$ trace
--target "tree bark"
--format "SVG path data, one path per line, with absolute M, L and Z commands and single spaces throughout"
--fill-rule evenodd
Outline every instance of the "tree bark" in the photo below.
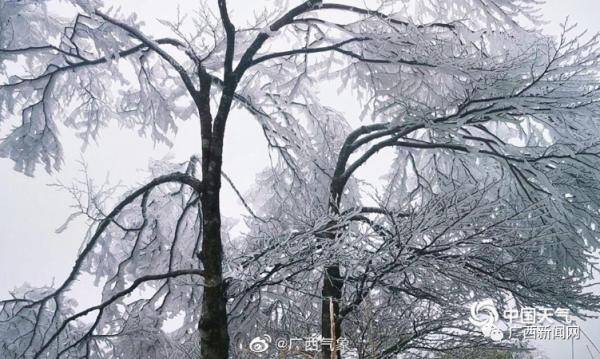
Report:
M 324 278 L 322 292 L 322 323 L 321 327 L 322 331 L 321 335 L 324 338 L 332 339 L 334 341 L 340 338 L 342 334 L 341 325 L 339 318 L 339 306 L 341 298 L 343 285 L 343 279 L 340 275 L 340 267 L 336 264 L 325 268 Z M 322 345 L 322 359 L 341 359 L 341 352 L 336 344 L 337 349 L 334 356 L 328 345 Z M 334 318 L 330 318 L 333 313 Z M 333 304 L 333 310 L 330 308 Z M 331 327 L 334 322 L 334 328 Z
M 341 322 L 339 314 L 344 281 L 341 275 L 340 265 L 335 263 L 325 267 L 322 291 L 322 313 L 321 334 L 323 338 L 330 339 L 334 341 L 340 338 L 342 334 Z M 330 194 L 329 211 L 331 215 L 335 216 L 339 215 L 339 208 L 341 201 L 341 197 L 345 182 L 340 180 L 335 175 L 330 187 Z M 334 354 L 329 345 L 322 345 L 322 359 L 342 359 L 341 353 L 339 347 L 335 345 L 336 350 Z M 338 230 L 326 230 L 324 238 L 326 240 L 333 241 L 337 238 Z M 336 224 L 333 220 L 328 226 L 331 228 L 336 228 Z
M 199 324 L 199 328 L 201 343 L 201 358 L 206 359 L 228 359 L 229 341 L 227 318 L 226 286 L 223 277 L 222 269 L 223 255 L 221 236 L 221 225 L 219 197 L 220 183 L 213 178 L 217 175 L 208 172 L 205 183 L 207 188 L 202 199 L 202 212 L 203 234 L 201 259 L 205 276 L 205 282 L 202 301 L 202 312 Z
M 201 259 L 205 275 L 201 317 L 198 326 L 200 335 L 201 359 L 228 359 L 230 339 L 228 331 L 227 308 L 227 286 L 223 276 L 223 266 L 224 257 L 221 234 L 220 192 L 221 186 L 222 157 L 226 122 L 230 111 L 237 80 L 231 76 L 226 76 L 223 91 L 215 118 L 210 115 L 210 86 L 211 80 L 201 68 L 200 73 L 201 88 L 197 98 L 197 102 L 201 120 L 202 154 L 202 179 L 204 186 L 204 190 L 202 198 L 202 220 L 203 226 Z

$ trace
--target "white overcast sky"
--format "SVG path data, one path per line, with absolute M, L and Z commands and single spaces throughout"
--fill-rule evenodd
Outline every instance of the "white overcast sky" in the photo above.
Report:
M 135 132 L 113 126 L 104 132 L 98 145 L 93 144 L 81 155 L 81 144 L 74 136 L 73 131 L 60 129 L 66 156 L 63 171 L 50 176 L 39 169 L 34 179 L 13 171 L 11 160 L 0 159 L 0 298 L 6 298 L 9 290 L 25 282 L 35 285 L 43 285 L 62 281 L 72 266 L 76 254 L 81 244 L 86 228 L 82 222 L 76 222 L 60 235 L 54 232 L 72 211 L 70 206 L 73 202 L 67 194 L 47 185 L 59 181 L 69 184 L 80 175 L 78 160 L 83 158 L 87 163 L 92 178 L 97 178 L 100 185 L 108 174 L 111 184 L 121 183 L 130 187 L 144 180 L 146 175 L 144 171 L 150 159 L 158 159 L 171 155 L 183 162 L 192 154 L 199 152 L 199 125 L 191 120 L 182 124 L 171 149 L 162 145 L 154 146 L 150 139 L 139 138 Z M 234 111 L 229 122 L 224 154 L 225 170 L 242 192 L 250 189 L 256 172 L 268 163 L 266 149 L 258 127 L 249 114 L 241 111 Z M 543 14 L 549 22 L 544 31 L 556 33 L 560 22 L 569 16 L 571 23 L 578 23 L 581 29 L 588 29 L 591 34 L 600 31 L 600 0 L 549 0 L 543 7 Z M 130 0 L 112 2 L 122 6 L 122 13 L 127 14 L 134 10 L 146 21 L 149 29 L 156 25 L 155 18 L 173 19 L 176 7 L 171 1 Z M 540 343 L 541 347 L 551 359 L 571 358 L 571 345 L 567 342 Z M 225 216 L 236 218 L 245 211 L 224 182 L 223 208 Z M 341 104 L 333 89 L 323 89 L 322 95 L 339 108 L 358 110 L 355 102 Z M 586 342 L 582 340 L 575 347 L 575 359 L 600 358 L 600 354 L 590 347 L 595 356 L 590 355 L 586 347 Z M 584 324 L 586 331 L 595 342 L 600 344 L 600 320 L 593 320 Z M 255 1 L 230 1 L 229 10 L 240 13 L 247 12 Z M 0 127 L 0 136 L 6 135 L 7 127 L 6 123 Z M 290 0 L 290 5 L 300 1 Z M 272 5 L 280 2 L 271 0 Z

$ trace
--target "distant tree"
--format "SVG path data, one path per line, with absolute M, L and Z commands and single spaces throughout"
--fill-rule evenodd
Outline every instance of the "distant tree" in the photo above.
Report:
M 363 348 L 364 357 L 386 357 L 404 351 L 440 350 L 482 338 L 463 335 L 441 347 L 433 339 L 471 331 L 463 320 L 467 301 L 492 296 L 501 307 L 511 298 L 519 304 L 562 305 L 577 313 L 598 309 L 598 297 L 582 291 L 590 273 L 589 257 L 597 245 L 599 142 L 597 136 L 599 51 L 596 37 L 582 43 L 582 36 L 550 38 L 537 31 L 536 0 L 495 0 L 379 1 L 367 7 L 313 0 L 260 13 L 243 29 L 222 0 L 167 23 L 172 37 L 154 38 L 137 19 L 102 10 L 101 1 L 71 0 L 73 20 L 58 19 L 43 2 L 0 1 L 0 117 L 22 120 L 0 143 L 0 156 L 13 159 L 16 169 L 32 176 L 38 163 L 57 171 L 63 160 L 57 122 L 77 129 L 85 144 L 97 137 L 109 120 L 150 134 L 154 140 L 169 143 L 179 121 L 192 117 L 200 121 L 200 158 L 183 166 L 161 165 L 152 169 L 152 178 L 143 186 L 126 194 L 113 209 L 103 208 L 108 190 L 70 188 L 84 213 L 95 225 L 67 279 L 56 288 L 22 288 L 0 304 L 0 353 L 7 357 L 165 357 L 199 337 L 201 358 L 228 358 L 230 353 L 244 357 L 239 345 L 260 328 L 288 332 L 318 328 L 325 337 L 382 331 L 378 345 Z M 276 161 L 260 181 L 265 208 L 249 213 L 250 232 L 243 243 L 228 244 L 220 209 L 223 156 L 226 125 L 235 102 L 257 118 Z M 370 121 L 354 131 L 340 114 L 322 103 L 313 85 L 336 78 L 362 98 Z M 365 185 L 354 173 L 382 149 L 396 149 L 386 192 L 373 194 L 375 205 L 365 203 Z M 66 294 L 82 272 L 93 273 L 103 285 L 100 304 L 80 310 Z M 166 322 L 183 322 L 173 333 L 164 332 Z M 323 358 L 341 357 L 342 352 L 324 349 Z
M 439 359 L 546 359 L 549 358 L 545 355 L 536 351 L 506 351 L 481 348 L 467 348 L 465 349 L 459 349 L 450 351 L 439 356 Z

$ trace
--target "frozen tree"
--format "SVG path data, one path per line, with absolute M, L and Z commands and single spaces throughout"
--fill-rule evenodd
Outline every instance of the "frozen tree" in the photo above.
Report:
M 95 196 L 80 209 L 96 223 L 69 276 L 58 288 L 22 289 L 0 305 L 0 350 L 13 357 L 162 357 L 199 337 L 201 358 L 227 358 L 230 352 L 243 357 L 237 341 L 229 343 L 231 330 L 239 337 L 252 333 L 250 327 L 319 328 L 324 338 L 389 331 L 367 347 L 354 342 L 363 357 L 380 357 L 411 350 L 442 350 L 438 338 L 468 331 L 462 314 L 467 301 L 487 296 L 504 305 L 511 299 L 522 304 L 562 305 L 577 313 L 597 307 L 597 297 L 583 292 L 583 282 L 590 277 L 589 257 L 597 244 L 598 112 L 597 37 L 585 41 L 565 26 L 563 36 L 555 40 L 538 31 L 537 0 L 477 0 L 380 1 L 366 4 L 309 0 L 288 7 L 277 4 L 248 20 L 247 25 L 220 0 L 166 23 L 171 37 L 154 37 L 136 17 L 104 9 L 100 1 L 69 1 L 72 18 L 59 18 L 43 3 L 0 1 L 0 114 L 18 122 L 0 144 L 0 156 L 14 160 L 16 169 L 32 176 L 38 163 L 57 171 L 63 160 L 57 122 L 76 129 L 84 143 L 98 139 L 101 129 L 111 120 L 149 134 L 156 141 L 169 142 L 180 121 L 193 117 L 201 123 L 200 160 L 184 169 L 157 169 L 149 183 L 127 194 L 111 211 Z M 248 110 L 259 122 L 276 161 L 261 180 L 274 196 L 249 217 L 250 232 L 243 243 L 227 244 L 220 208 L 223 142 L 233 104 Z M 324 81 L 339 81 L 364 102 L 365 124 L 354 130 L 341 114 L 323 104 L 314 88 Z M 357 178 L 355 172 L 383 149 L 397 150 L 384 190 L 368 194 L 369 185 Z M 75 309 L 66 293 L 81 272 L 90 272 L 103 282 L 101 304 L 82 310 Z M 173 334 L 162 330 L 168 319 L 182 323 Z M 324 348 L 323 357 L 341 357 L 341 351 Z M 302 313 L 300 303 L 320 310 Z M 88 190 L 72 189 L 77 200 Z M 466 335 L 447 345 L 459 347 Z
M 370 82 L 364 93 L 377 122 L 350 131 L 322 120 L 308 136 L 297 129 L 288 138 L 288 157 L 300 163 L 275 171 L 260 189 L 271 188 L 263 217 L 271 222 L 255 221 L 256 235 L 277 246 L 287 234 L 321 229 L 319 251 L 329 251 L 323 273 L 322 294 L 306 304 L 286 303 L 271 325 L 274 332 L 287 322 L 305 323 L 315 328 L 314 317 L 293 308 L 313 308 L 315 300 L 322 301 L 322 337 L 341 337 L 343 327 L 351 338 L 357 332 L 354 347 L 363 350 L 360 357 L 380 357 L 411 349 L 438 350 L 466 344 L 464 337 L 455 342 L 457 332 L 469 333 L 460 322 L 468 302 L 492 296 L 501 308 L 513 300 L 518 306 L 537 305 L 569 308 L 574 314 L 597 309 L 598 297 L 581 290 L 592 277 L 597 235 L 598 200 L 596 186 L 599 151 L 595 119 L 598 114 L 597 47 L 596 37 L 584 42 L 565 25 L 563 35 L 556 40 L 536 34 L 503 31 L 473 40 L 454 58 L 435 57 L 434 49 L 429 48 L 430 62 L 446 62 L 442 65 L 400 68 L 355 62 L 339 71 L 346 73 L 366 73 Z M 353 180 L 354 172 L 386 147 L 397 151 L 383 192 L 369 193 L 370 184 Z M 314 294 L 318 289 L 290 285 L 288 290 Z M 311 150 L 293 148 L 292 143 L 317 143 Z M 436 38 L 436 48 L 443 48 L 445 38 Z M 366 334 L 370 348 L 359 348 Z M 262 299 L 269 305 L 278 301 L 265 295 Z
M 348 189 L 332 209 L 329 194 L 338 175 L 333 174 L 339 163 L 350 160 L 351 143 L 360 143 L 361 136 L 378 126 L 358 128 L 340 142 L 339 129 L 325 124 L 309 135 L 312 139 L 333 136 L 327 141 L 315 141 L 322 146 L 301 154 L 303 172 L 284 167 L 266 172 L 259 192 L 264 210 L 253 223 L 260 248 L 283 246 L 281 256 L 273 255 L 258 263 L 259 267 L 272 268 L 280 263 L 277 258 L 299 257 L 299 252 L 284 239 L 292 233 L 306 242 L 300 233 L 314 233 L 314 250 L 311 260 L 325 266 L 325 277 L 335 290 L 318 296 L 306 296 L 319 291 L 319 286 L 306 286 L 322 276 L 319 272 L 302 278 L 303 286 L 291 279 L 283 289 L 264 288 L 251 305 L 269 308 L 254 335 L 269 328 L 273 334 L 284 332 L 294 338 L 299 331 L 309 331 L 319 327 L 313 308 L 323 297 L 323 336 L 330 336 L 329 302 L 334 298 L 337 336 L 344 335 L 359 352 L 359 357 L 379 358 L 417 349 L 438 351 L 480 345 L 465 320 L 468 304 L 475 300 L 493 297 L 500 308 L 515 300 L 518 306 L 538 305 L 568 308 L 575 313 L 597 309 L 597 297 L 580 291 L 585 281 L 591 278 L 589 263 L 596 245 L 595 222 L 597 207 L 592 169 L 596 154 L 583 155 L 530 157 L 529 151 L 539 147 L 549 152 L 553 146 L 533 138 L 526 120 L 523 124 L 527 143 L 515 152 L 524 154 L 504 157 L 495 152 L 467 150 L 468 143 L 457 146 L 432 143 L 431 131 L 422 137 L 417 134 L 389 141 L 390 133 L 373 136 L 362 145 L 390 146 L 398 151 L 382 191 L 369 194 L 370 184 L 349 178 Z M 506 145 L 500 136 L 515 137 L 508 129 L 494 128 L 497 151 Z M 554 171 L 560 166 L 577 168 L 578 185 L 564 179 L 570 170 Z M 325 144 L 336 144 L 331 158 Z M 361 163 L 368 150 L 351 163 Z M 583 206 L 572 198 L 585 198 Z M 526 160 L 536 164 L 522 167 Z M 286 309 L 273 311 L 272 306 Z M 535 166 L 543 171 L 533 173 Z

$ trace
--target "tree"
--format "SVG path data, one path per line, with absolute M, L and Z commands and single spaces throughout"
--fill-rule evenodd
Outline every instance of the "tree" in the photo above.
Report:
M 20 357 L 100 355 L 121 340 L 140 340 L 140 328 L 159 328 L 185 297 L 190 305 L 179 340 L 197 320 L 202 358 L 227 358 L 231 345 L 227 318 L 236 318 L 239 304 L 295 275 L 313 276 L 324 266 L 321 290 L 321 333 L 339 338 L 346 320 L 359 309 L 376 316 L 390 316 L 398 304 L 419 296 L 428 304 L 440 297 L 454 299 L 456 314 L 475 288 L 503 303 L 508 295 L 523 304 L 563 304 L 573 310 L 596 309 L 596 297 L 581 292 L 582 282 L 589 277 L 588 257 L 597 244 L 595 217 L 599 202 L 595 189 L 598 148 L 596 136 L 598 51 L 596 38 L 580 44 L 581 36 L 553 40 L 533 30 L 537 19 L 534 0 L 443 0 L 400 6 L 393 1 L 380 1 L 376 10 L 340 3 L 309 0 L 292 7 L 259 14 L 247 29 L 232 20 L 226 1 L 218 0 L 213 12 L 208 4 L 189 17 L 166 23 L 173 36 L 154 39 L 134 16 L 127 19 L 103 10 L 100 1 L 72 1 L 73 21 L 60 21 L 42 4 L 0 2 L 0 72 L 8 81 L 0 87 L 0 113 L 21 115 L 21 122 L 0 144 L 0 155 L 14 160 L 16 169 L 32 175 L 39 162 L 49 171 L 60 168 L 62 155 L 56 120 L 66 118 L 64 124 L 78 129 L 84 142 L 97 138 L 100 128 L 113 118 L 128 126 L 149 130 L 155 141 L 166 141 L 181 118 L 197 117 L 201 128 L 199 181 L 192 163 L 186 172 L 163 173 L 129 194 L 111 211 L 98 210 L 100 220 L 66 281 L 56 289 L 26 291 L 1 305 L 3 348 Z M 281 161 L 277 169 L 288 176 L 286 192 L 302 191 L 311 201 L 282 209 L 275 222 L 254 224 L 274 242 L 248 245 L 255 255 L 230 250 L 231 266 L 240 270 L 224 276 L 225 257 L 220 208 L 223 145 L 227 123 L 234 102 L 252 113 L 262 126 L 268 144 Z M 365 98 L 365 113 L 373 114 L 373 121 L 353 131 L 340 115 L 320 102 L 312 83 L 333 77 L 342 79 Z M 389 188 L 375 208 L 363 205 L 355 171 L 385 147 L 398 149 Z M 84 269 L 106 279 L 101 305 L 71 313 L 64 294 Z M 438 279 L 426 277 L 427 269 L 465 283 L 452 296 Z M 427 340 L 425 333 L 435 335 L 460 319 L 458 314 L 442 320 L 413 338 Z M 125 299 L 139 287 L 152 283 L 156 292 L 152 297 L 128 303 Z M 385 340 L 375 353 L 392 354 L 407 347 Z M 94 311 L 98 315 L 90 327 L 76 320 Z M 302 213 L 309 213 L 313 227 L 298 226 Z M 319 139 L 311 138 L 310 126 L 326 128 Z M 281 258 L 290 245 L 302 256 Z M 181 227 L 192 229 L 185 235 L 198 241 L 179 240 Z M 25 67 L 25 76 L 9 75 L 18 64 Z M 125 318 L 111 333 L 108 319 Z M 415 261 L 418 270 L 407 272 L 406 259 Z M 522 267 L 532 268 L 533 278 L 524 280 Z M 423 311 L 423 320 L 430 324 L 436 313 Z M 129 245 L 114 244 L 119 236 L 132 239 Z M 263 259 L 271 264 L 261 269 L 254 266 Z M 415 284 L 425 280 L 430 293 Z M 374 294 L 372 311 L 364 304 Z M 265 231 L 266 225 L 289 224 Z M 410 308 L 418 314 L 424 303 Z M 324 357 L 342 354 L 325 350 Z M 435 220 L 442 214 L 454 220 Z M 547 274 L 559 276 L 549 283 Z M 486 242 L 492 235 L 498 243 Z
M 286 231 L 298 232 L 309 223 L 326 227 L 324 237 L 334 241 L 330 262 L 325 267 L 322 291 L 322 336 L 339 338 L 344 319 L 375 293 L 376 298 L 392 298 L 403 305 L 382 306 L 375 311 L 381 323 L 410 306 L 398 293 L 430 303 L 438 308 L 460 312 L 472 299 L 493 296 L 503 306 L 509 297 L 521 305 L 549 305 L 569 307 L 574 313 L 585 307 L 594 311 L 596 296 L 580 293 L 581 280 L 590 279 L 587 266 L 597 238 L 595 221 L 598 199 L 595 194 L 595 170 L 598 157 L 594 120 L 596 113 L 597 82 L 594 71 L 582 74 L 597 65 L 596 39 L 580 45 L 577 37 L 569 39 L 567 28 L 557 42 L 545 37 L 509 36 L 500 52 L 484 52 L 485 64 L 477 64 L 474 78 L 456 78 L 459 84 L 448 84 L 440 91 L 435 85 L 440 69 L 428 74 L 433 81 L 419 74 L 414 82 L 405 79 L 405 88 L 415 87 L 425 93 L 417 97 L 426 99 L 419 103 L 412 92 L 392 91 L 394 75 L 379 68 L 367 68 L 374 93 L 373 98 L 389 118 L 402 117 L 395 122 L 366 125 L 345 134 L 342 127 L 310 135 L 321 147 L 298 153 L 303 162 L 287 175 L 273 174 L 273 182 L 293 183 L 299 188 L 288 194 L 273 183 L 263 184 L 261 188 L 277 188 L 267 218 L 279 218 Z M 392 168 L 388 190 L 376 198 L 377 207 L 365 206 L 356 186 L 346 187 L 354 172 L 384 148 L 398 148 L 398 157 Z M 409 331 L 390 336 L 389 341 L 370 353 L 374 357 L 410 348 Z M 386 329 L 375 331 L 380 339 L 385 331 L 399 327 L 400 320 L 390 320 Z M 440 336 L 440 329 L 461 328 L 451 319 L 432 332 Z M 353 221 L 365 222 L 370 228 L 370 234 L 350 226 Z M 308 139 L 298 136 L 289 143 L 309 143 Z M 302 198 L 289 204 L 280 203 L 282 198 Z M 306 218 L 300 215 L 308 203 L 311 209 Z M 263 224 L 257 222 L 258 232 L 269 233 Z M 331 320 L 329 303 L 333 303 L 335 321 Z M 475 47 L 479 57 L 485 44 Z M 344 293 L 346 283 L 356 286 Z M 432 323 L 432 315 L 426 315 L 425 323 Z M 275 242 L 281 241 L 280 234 L 272 236 Z M 322 144 L 334 143 L 333 151 Z M 351 197 L 342 205 L 345 192 Z M 297 168 L 310 168 L 299 175 Z M 440 343 L 435 343 L 432 349 L 440 349 Z M 333 323 L 336 333 L 331 336 Z

